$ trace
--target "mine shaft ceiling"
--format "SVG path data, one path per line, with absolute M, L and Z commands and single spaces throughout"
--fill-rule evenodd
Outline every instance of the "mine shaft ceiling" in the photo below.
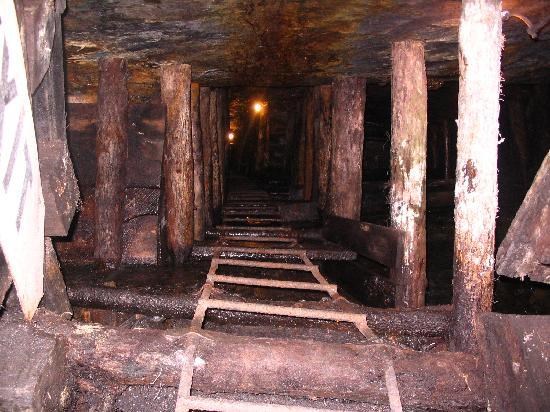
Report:
M 458 70 L 457 55 L 458 28 L 461 0 L 273 0 L 101 0 L 67 0 L 68 8 L 64 17 L 65 57 L 67 61 L 68 93 L 76 99 L 94 95 L 97 84 L 97 59 L 108 54 L 127 57 L 130 69 L 130 93 L 139 99 L 151 96 L 158 88 L 158 66 L 164 62 L 177 61 L 192 64 L 194 81 L 213 86 L 245 85 L 282 86 L 317 84 L 330 81 L 335 75 L 349 74 L 365 76 L 369 82 L 384 83 L 389 82 L 391 42 L 404 39 L 419 39 L 425 41 L 428 77 L 436 83 L 442 80 L 456 79 Z M 550 71 L 550 24 L 541 30 L 538 40 L 532 40 L 527 33 L 527 26 L 516 17 L 503 22 L 506 41 L 503 60 L 504 79 L 511 81 L 530 81 L 547 76 Z M 503 9 L 528 18 L 535 26 L 550 16 L 550 0 L 503 0 Z

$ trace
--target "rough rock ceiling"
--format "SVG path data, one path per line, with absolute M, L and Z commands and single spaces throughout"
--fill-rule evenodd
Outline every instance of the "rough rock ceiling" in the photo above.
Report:
M 68 91 L 76 100 L 93 95 L 97 86 L 97 58 L 109 54 L 127 57 L 130 68 L 130 93 L 138 98 L 148 98 L 158 87 L 158 73 L 156 69 L 162 62 L 179 61 L 192 64 L 195 81 L 216 86 L 238 85 L 287 86 L 323 83 L 340 74 L 354 74 L 364 76 L 371 82 L 386 83 L 390 75 L 390 43 L 395 40 L 411 38 L 425 40 L 428 76 L 436 81 L 457 78 L 457 39 L 461 0 L 154 0 L 68 0 L 68 9 L 64 18 L 65 42 L 65 57 L 67 61 Z M 508 80 L 528 81 L 545 77 L 550 71 L 550 25 L 543 28 L 537 41 L 533 41 L 527 33 L 525 24 L 513 17 L 504 23 L 506 42 L 503 63 L 504 76 Z M 550 15 L 550 0 L 503 0 L 504 9 L 527 17 L 536 25 Z

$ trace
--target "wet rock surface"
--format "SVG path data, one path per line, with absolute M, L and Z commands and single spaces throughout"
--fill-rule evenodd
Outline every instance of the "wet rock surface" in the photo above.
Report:
M 135 100 L 146 100 L 158 90 L 158 66 L 163 62 L 184 60 L 193 67 L 193 80 L 209 85 L 224 86 L 237 84 L 287 86 L 322 83 L 337 75 L 345 74 L 366 76 L 370 83 L 387 83 L 390 75 L 390 45 L 392 41 L 412 38 L 426 41 L 427 76 L 439 79 L 456 78 L 458 70 L 457 49 L 460 2 L 449 0 L 418 0 L 405 2 L 348 0 L 344 2 L 290 1 L 277 0 L 268 2 L 257 0 L 219 2 L 189 1 L 123 1 L 108 3 L 91 0 L 68 0 L 68 11 L 64 17 L 65 43 L 69 95 L 93 97 L 97 81 L 97 59 L 106 53 L 123 56 L 129 60 L 130 76 L 129 82 L 130 94 Z M 523 23 L 516 17 L 504 22 L 506 42 L 503 64 L 505 78 L 528 80 L 548 73 L 550 30 L 542 30 L 537 41 L 531 40 Z M 502 6 L 511 13 L 525 16 L 537 25 L 545 16 L 545 0 L 530 1 L 508 0 Z

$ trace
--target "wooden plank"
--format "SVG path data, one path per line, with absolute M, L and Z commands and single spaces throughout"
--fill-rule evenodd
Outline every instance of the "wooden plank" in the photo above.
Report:
M 3 1 L 0 10 L 0 46 L 2 51 L 2 73 L 0 73 L 0 231 L 0 245 L 12 279 L 13 279 L 24 315 L 28 319 L 32 318 L 43 294 L 44 238 L 44 206 L 35 133 L 30 102 L 18 24 L 13 1 Z
M 550 205 L 549 201 L 550 187 L 550 150 L 544 160 L 522 204 L 515 217 L 505 238 L 499 247 L 496 258 L 496 270 L 499 275 L 510 277 L 529 278 L 530 280 L 550 284 L 550 234 L 548 230 L 550 226 Z
M 396 229 L 334 216 L 330 216 L 326 221 L 323 230 L 324 237 L 329 240 L 349 248 L 361 255 L 377 262 L 391 268 L 399 267 L 401 263 L 402 232 Z
M 55 9 L 52 16 L 54 23 L 47 27 L 54 32 L 51 47 L 45 47 L 42 42 L 43 36 L 36 33 L 41 27 L 28 21 L 29 13 L 26 3 L 23 22 L 26 42 L 33 40 L 40 43 L 34 46 L 39 53 L 47 53 L 50 49 L 48 70 L 39 84 L 32 97 L 33 114 L 38 150 L 43 194 L 45 205 L 45 236 L 67 236 L 79 199 L 80 195 L 72 161 L 67 144 L 64 82 L 63 49 L 61 14 L 64 10 L 64 2 L 57 2 L 39 2 Z M 33 57 L 27 55 L 27 65 L 29 65 L 28 59 Z

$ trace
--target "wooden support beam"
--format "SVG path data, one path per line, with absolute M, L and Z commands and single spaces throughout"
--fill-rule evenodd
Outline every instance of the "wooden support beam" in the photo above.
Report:
M 204 184 L 203 145 L 200 117 L 200 88 L 197 83 L 193 83 L 191 87 L 192 137 L 193 164 L 194 178 L 194 230 L 194 239 L 200 241 L 204 240 L 205 234 L 205 207 Z
M 326 220 L 323 230 L 323 236 L 330 241 L 340 244 L 351 249 L 361 255 L 381 264 L 395 271 L 401 266 L 403 238 L 404 235 L 401 230 L 397 229 L 333 216 L 329 216 Z
M 305 162 L 306 150 L 305 146 L 306 142 L 305 129 L 305 112 L 306 96 L 302 100 L 297 103 L 297 107 L 298 113 L 296 127 L 296 155 L 295 159 L 296 167 L 296 178 L 295 183 L 302 191 L 302 195 L 299 200 L 303 200 L 303 191 L 305 184 Z
M 333 82 L 332 135 L 333 140 L 332 144 L 330 184 L 331 190 L 329 201 L 331 214 L 337 216 L 356 220 L 360 220 L 362 189 L 362 167 L 364 132 L 364 115 L 366 95 L 366 85 L 364 79 L 357 77 L 340 77 Z
M 226 166 L 225 164 L 226 138 L 228 131 L 226 127 L 227 109 L 227 100 L 228 98 L 227 89 L 223 88 L 218 88 L 217 91 L 218 96 L 217 103 L 217 116 L 218 146 L 220 177 L 220 199 L 221 205 L 223 205 L 225 193 L 225 176 Z
M 27 45 L 26 65 L 30 72 L 41 62 L 47 69 L 43 78 L 36 84 L 37 88 L 32 96 L 32 108 L 40 166 L 40 171 L 45 208 L 44 231 L 46 236 L 67 236 L 79 199 L 79 190 L 67 144 L 65 102 L 63 52 L 63 38 L 61 16 L 65 7 L 64 2 L 31 2 L 25 1 L 25 11 L 22 16 L 22 30 L 25 34 L 25 41 L 35 43 Z M 44 27 L 36 23 L 40 13 L 34 7 L 44 13 L 39 17 L 53 20 Z M 45 45 L 44 41 L 51 40 L 51 44 Z M 35 51 L 39 56 L 33 55 Z
M 396 373 L 402 402 L 404 409 L 437 410 L 477 410 L 485 407 L 483 380 L 477 365 L 477 358 L 469 354 L 445 352 L 418 352 L 387 345 L 347 345 L 310 341 L 290 340 L 234 336 L 202 330 L 195 341 L 194 358 L 204 361 L 193 373 L 192 388 L 204 395 L 220 393 L 236 396 L 241 393 L 283 395 L 299 398 L 341 399 L 352 405 L 356 402 L 365 402 L 364 410 L 388 408 L 388 398 L 384 377 L 388 361 L 392 362 Z M 67 334 L 69 360 L 96 379 L 102 378 L 114 385 L 149 385 L 154 381 L 158 385 L 177 387 L 180 381 L 182 363 L 186 361 L 189 345 L 188 329 L 181 329 L 174 333 L 156 330 L 107 329 L 97 326 L 93 328 L 78 326 L 75 331 Z
M 165 212 L 168 249 L 174 264 L 180 265 L 189 258 L 193 244 L 194 224 L 193 213 L 194 203 L 193 182 L 194 176 L 193 169 L 191 103 L 191 66 L 184 64 L 168 64 L 161 67 L 161 88 L 162 100 L 166 107 L 166 127 L 163 154 L 162 170 L 164 183 L 164 208 Z
M 460 74 L 458 108 L 457 156 L 454 217 L 455 228 L 453 294 L 453 314 L 454 324 L 451 338 L 455 349 L 465 351 L 477 351 L 476 335 L 479 313 L 491 310 L 493 290 L 494 246 L 495 221 L 497 209 L 497 150 L 499 131 L 500 60 L 503 43 L 502 29 L 501 0 L 463 0 L 459 32 L 459 64 Z
M 318 148 L 317 173 L 318 179 L 318 205 L 320 210 L 326 210 L 329 187 L 330 167 L 332 137 L 331 122 L 332 100 L 332 85 L 323 85 L 318 87 L 319 99 L 319 125 Z
M 212 162 L 212 193 L 213 215 L 214 223 L 219 223 L 220 218 L 222 201 L 221 194 L 221 184 L 220 179 L 221 174 L 219 153 L 218 130 L 218 105 L 219 93 L 217 89 L 210 89 L 210 108 L 209 113 L 210 135 L 210 142 Z
M 71 318 L 73 314 L 72 308 L 70 304 L 64 280 L 55 250 L 50 237 L 45 237 L 45 254 L 44 277 L 44 295 L 41 303 L 44 307 L 53 312 L 58 314 L 67 319 Z
M 392 118 L 391 157 L 390 208 L 391 226 L 403 232 L 402 256 L 400 265 L 392 269 L 391 276 L 396 286 L 395 306 L 417 308 L 424 305 L 426 285 L 426 168 L 427 146 L 427 82 L 424 57 L 424 47 L 423 42 L 409 40 L 392 43 Z
M 266 131 L 267 113 L 261 112 L 257 113 L 258 123 L 258 130 L 256 152 L 255 167 L 255 171 L 260 172 L 264 170 L 267 165 L 266 152 Z
M 316 94 L 313 88 L 309 88 L 307 92 L 304 107 L 305 128 L 304 167 L 304 200 L 309 201 L 313 200 L 314 170 L 315 146 L 315 129 L 316 107 L 318 103 Z
M 550 209 L 548 199 L 550 191 L 550 151 L 546 156 L 525 198 L 514 219 L 506 236 L 500 245 L 496 257 L 496 272 L 502 276 L 524 278 L 528 276 L 530 280 L 550 284 L 550 235 L 548 231 L 550 224 Z
M 95 195 L 96 208 L 95 235 L 95 255 L 102 265 L 112 268 L 119 267 L 122 255 L 122 224 L 124 209 L 123 201 L 124 197 L 125 175 L 128 146 L 127 126 L 128 116 L 127 63 L 124 59 L 108 57 L 100 60 L 99 65 L 100 76 L 98 94 L 98 128 L 96 145 L 97 167 Z
M 213 197 L 212 174 L 212 157 L 211 140 L 210 136 L 211 132 L 210 127 L 210 88 L 206 87 L 200 87 L 200 117 L 203 157 L 204 187 L 204 212 L 205 226 L 210 229 L 213 225 Z

